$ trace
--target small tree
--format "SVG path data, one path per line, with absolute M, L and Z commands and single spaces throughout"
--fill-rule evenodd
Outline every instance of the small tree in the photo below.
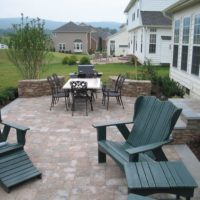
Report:
M 48 57 L 49 53 L 48 51 L 49 47 L 50 41 L 49 37 L 45 34 L 45 32 L 44 28 L 45 22 L 40 20 L 39 18 L 31 20 L 30 19 L 29 21 L 27 16 L 25 21 L 22 13 L 21 22 L 21 24 L 16 25 L 13 25 L 14 31 L 14 32 L 10 37 L 8 56 L 11 61 L 17 68 L 21 74 L 24 79 L 35 79 L 39 78 L 41 72 L 44 65 L 45 59 Z

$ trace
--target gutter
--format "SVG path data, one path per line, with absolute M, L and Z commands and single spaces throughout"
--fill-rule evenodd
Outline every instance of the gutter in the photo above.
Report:
M 188 7 L 199 3 L 199 0 L 179 0 L 179 1 L 173 4 L 167 8 L 162 11 L 167 14 L 168 16 L 172 16 L 170 15 L 172 14 L 186 8 L 188 8 Z

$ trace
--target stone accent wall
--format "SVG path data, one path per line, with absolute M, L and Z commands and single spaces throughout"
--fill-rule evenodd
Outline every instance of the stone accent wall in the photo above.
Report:
M 172 133 L 174 141 L 173 143 L 178 144 L 185 144 L 200 137 L 200 120 L 197 120 L 191 119 L 186 123 L 186 127 L 184 128 L 175 128 Z
M 48 82 L 47 79 L 38 79 L 34 80 L 20 80 L 18 84 L 18 93 L 19 97 L 26 97 L 24 98 L 33 97 L 38 97 L 47 95 L 51 95 L 51 90 Z M 63 76 L 59 76 L 60 79 L 64 84 L 65 80 Z
M 150 95 L 151 93 L 151 88 L 152 86 L 151 81 L 147 80 L 135 80 L 125 79 L 124 85 L 122 89 L 122 95 L 125 96 L 136 97 L 142 95 Z M 114 88 L 117 77 L 118 76 L 113 76 L 109 77 L 109 86 L 110 84 L 112 88 L 113 86 Z

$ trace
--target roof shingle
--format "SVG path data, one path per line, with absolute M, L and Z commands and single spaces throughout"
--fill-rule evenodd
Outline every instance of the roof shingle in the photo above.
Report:
M 89 26 L 85 26 L 81 25 L 81 26 L 76 24 L 72 22 L 68 22 L 70 23 L 65 24 L 62 26 L 53 31 L 54 32 L 91 32 L 91 29 L 93 29 Z
M 172 20 L 165 16 L 162 12 L 158 11 L 141 11 L 142 24 L 144 25 L 155 26 L 168 26 L 172 25 Z

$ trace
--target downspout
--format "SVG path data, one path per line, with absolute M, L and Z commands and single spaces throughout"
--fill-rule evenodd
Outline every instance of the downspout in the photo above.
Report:
M 86 52 L 88 55 L 88 33 L 86 31 Z

